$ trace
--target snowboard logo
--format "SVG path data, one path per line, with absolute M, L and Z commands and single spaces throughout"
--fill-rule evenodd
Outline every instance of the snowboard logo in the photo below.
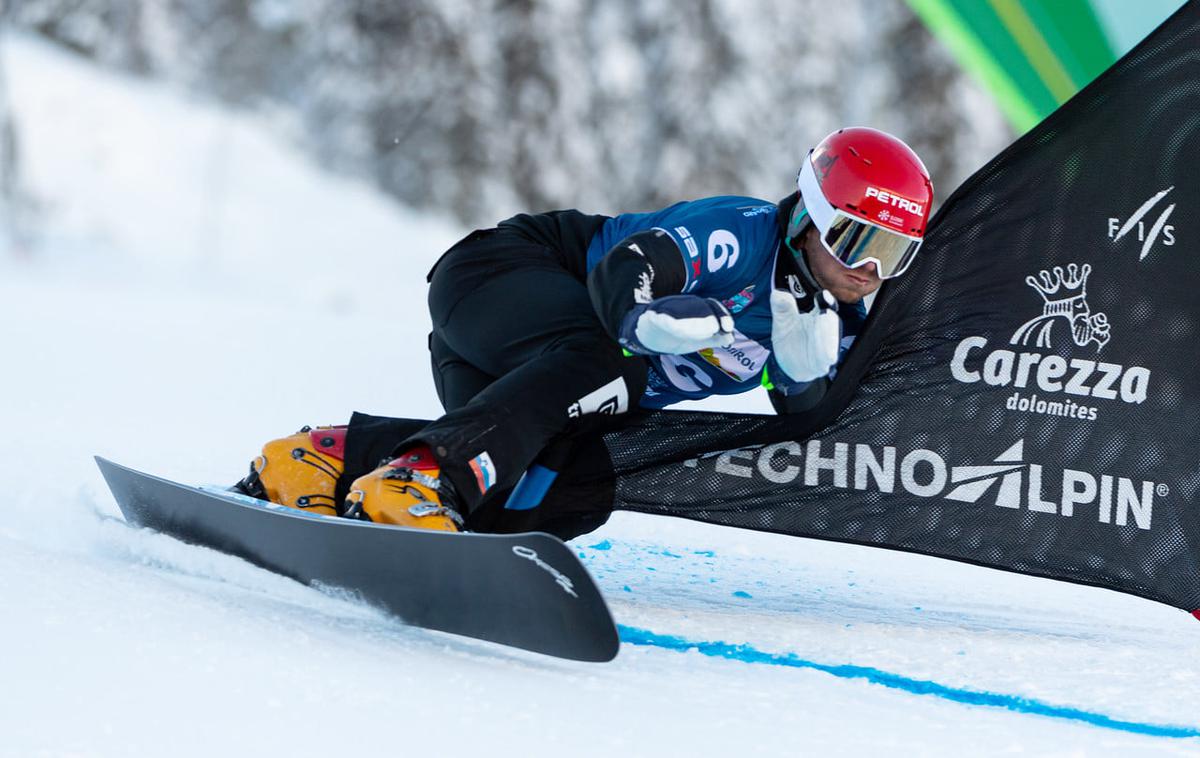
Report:
M 1064 269 L 1059 266 L 1039 272 L 1038 277 L 1027 276 L 1025 282 L 1042 296 L 1043 302 L 1042 313 L 1021 325 L 1013 334 L 1009 344 L 1052 348 L 1051 335 L 1052 327 L 1056 322 L 1065 321 L 1075 344 L 1082 347 L 1094 342 L 1098 353 L 1110 340 L 1110 327 L 1105 313 L 1092 313 L 1086 298 L 1086 284 L 1091 271 L 1090 264 L 1079 265 L 1072 263 Z
M 528 560 L 553 576 L 556 583 L 570 596 L 578 598 L 571 579 L 540 558 L 536 551 L 527 547 L 518 545 L 512 547 L 512 551 L 516 556 Z

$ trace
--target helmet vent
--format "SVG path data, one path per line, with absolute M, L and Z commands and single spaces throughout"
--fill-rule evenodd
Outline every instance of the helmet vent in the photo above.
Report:
M 847 149 L 852 155 L 860 160 L 868 166 L 872 165 L 872 161 L 864 157 L 852 146 L 848 146 Z

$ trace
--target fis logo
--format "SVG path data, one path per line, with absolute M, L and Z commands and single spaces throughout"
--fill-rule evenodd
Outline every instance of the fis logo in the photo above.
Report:
M 916 497 L 1035 512 L 1067 518 L 1092 517 L 1099 523 L 1150 530 L 1155 499 L 1170 494 L 1167 485 L 1101 473 L 1071 469 L 1055 470 L 1041 464 L 1025 461 L 1023 438 L 1008 447 L 989 463 L 980 465 L 951 465 L 937 452 L 919 448 L 902 455 L 895 446 L 877 447 L 865 444 L 833 443 L 810 439 L 807 443 L 785 442 L 758 448 L 744 448 L 715 455 L 713 469 L 717 475 L 762 479 L 778 485 L 798 484 L 894 494 L 900 491 Z M 702 459 L 693 459 L 683 465 L 699 468 Z
M 1168 204 L 1147 229 L 1145 218 L 1174 189 L 1174 184 L 1150 197 L 1123 223 L 1119 217 L 1108 217 L 1108 236 L 1115 243 L 1134 232 L 1138 241 L 1142 242 L 1139 260 L 1146 258 L 1154 244 L 1161 238 L 1165 246 L 1174 246 L 1176 241 L 1174 234 L 1175 226 L 1167 224 L 1176 206 L 1175 203 Z
M 919 215 L 923 213 L 923 208 L 922 204 L 899 196 L 888 191 L 872 186 L 868 186 L 865 193 L 865 198 L 876 197 L 881 203 L 902 209 L 908 212 Z

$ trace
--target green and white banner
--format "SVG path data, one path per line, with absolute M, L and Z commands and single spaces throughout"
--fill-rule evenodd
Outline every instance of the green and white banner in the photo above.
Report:
M 908 0 L 925 24 L 947 45 L 963 67 L 976 77 L 992 94 L 1013 126 L 1020 132 L 1027 131 L 1099 75 L 1184 4 L 1184 0 Z

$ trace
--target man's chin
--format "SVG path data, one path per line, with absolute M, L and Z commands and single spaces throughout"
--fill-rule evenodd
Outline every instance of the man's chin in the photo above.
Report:
M 865 286 L 866 287 L 848 288 L 842 288 L 838 290 L 831 290 L 831 293 L 837 301 L 848 304 L 857 302 L 876 291 L 879 287 Z

